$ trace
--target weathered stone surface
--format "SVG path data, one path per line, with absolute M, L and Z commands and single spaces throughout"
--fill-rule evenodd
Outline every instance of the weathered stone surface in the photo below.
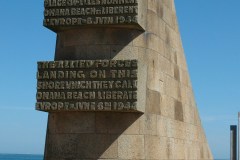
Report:
M 142 115 L 139 113 L 114 113 L 116 114 L 110 113 L 107 114 L 103 113 L 97 113 L 96 116 L 96 132 L 98 133 L 115 134 L 119 134 L 136 135 L 140 133 L 140 124 L 139 117 Z
M 146 109 L 146 113 L 159 114 L 161 113 L 160 106 L 160 93 L 155 91 L 149 90 L 147 90 L 147 98 Z
M 118 142 L 118 153 L 119 159 L 145 159 L 144 148 L 144 136 L 142 135 L 123 135 L 119 137 Z
M 49 128 L 49 133 L 52 134 L 64 134 L 69 133 L 73 134 L 82 133 L 88 133 L 90 134 L 95 132 L 95 124 L 96 122 L 94 113 L 80 112 L 76 112 L 74 113 L 53 113 L 52 116 L 49 117 L 49 123 L 48 121 L 50 127 Z M 78 121 L 75 120 L 78 119 Z M 71 122 L 73 123 L 68 123 Z
M 141 113 L 92 112 L 73 112 L 49 113 L 49 118 L 47 136 L 46 141 L 45 160 L 101 160 L 105 159 L 112 160 L 183 160 L 187 159 L 196 160 L 212 160 L 213 158 L 203 129 L 201 123 L 193 93 L 178 27 L 175 8 L 173 0 L 139 0 L 138 27 L 134 24 L 117 26 L 113 25 L 98 25 L 74 26 L 74 29 L 69 26 L 56 27 L 50 28 L 57 32 L 58 37 L 56 45 L 55 60 L 102 60 L 106 59 L 121 60 L 132 60 L 136 59 L 138 62 L 138 91 L 137 106 Z
M 49 143 L 47 147 L 47 157 L 50 158 L 66 158 L 64 159 L 71 158 L 69 159 L 78 158 L 86 158 L 86 159 L 90 158 L 94 159 L 101 158 L 117 158 L 118 152 L 116 137 L 115 135 L 109 136 L 111 135 L 97 134 L 50 134 L 48 138 L 49 138 Z
M 152 136 L 147 136 L 149 135 L 145 136 L 145 145 L 146 149 L 145 151 L 146 159 L 167 159 L 169 158 L 168 155 L 169 150 L 168 141 L 166 137 Z

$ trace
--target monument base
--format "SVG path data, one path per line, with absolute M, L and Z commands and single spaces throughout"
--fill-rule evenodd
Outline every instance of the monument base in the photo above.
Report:
M 72 113 L 51 113 L 49 114 L 47 135 L 45 153 L 45 160 L 67 160 L 71 159 L 78 160 L 83 160 L 87 159 L 91 160 L 102 159 L 116 160 L 121 159 L 144 159 L 148 160 L 153 159 L 189 159 L 204 160 L 211 159 L 211 154 L 209 151 L 208 144 L 201 135 L 201 128 L 196 126 L 173 120 L 159 115 L 151 114 L 129 113 L 96 113 L 86 112 Z

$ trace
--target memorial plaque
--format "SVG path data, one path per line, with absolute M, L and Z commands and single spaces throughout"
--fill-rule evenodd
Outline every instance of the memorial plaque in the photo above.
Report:
M 137 69 L 138 65 L 137 60 L 77 60 L 75 61 L 58 61 L 38 62 L 37 83 L 37 92 L 36 99 L 37 97 L 36 110 L 51 112 L 58 111 L 137 111 Z
M 91 26 L 103 26 L 135 28 L 138 29 L 143 30 L 144 26 L 142 23 L 142 20 L 145 14 L 142 9 L 145 2 L 142 0 L 45 0 L 44 3 L 45 8 L 44 13 L 44 26 L 54 31 L 57 31 L 76 27 Z

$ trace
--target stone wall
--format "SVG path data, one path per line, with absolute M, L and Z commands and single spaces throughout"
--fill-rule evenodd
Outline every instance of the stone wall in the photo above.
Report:
M 146 16 L 145 31 L 133 29 L 110 27 L 87 27 L 62 31 L 57 33 L 57 42 L 56 47 L 55 60 L 71 60 L 112 59 L 137 59 L 141 65 L 140 69 L 143 89 L 142 89 L 144 109 L 143 113 L 89 112 L 71 112 L 49 113 L 45 153 L 45 160 L 97 160 L 95 159 L 122 160 L 158 160 L 162 159 L 167 160 L 178 160 L 182 159 L 201 160 L 209 160 L 213 158 L 204 133 L 194 98 L 178 27 L 175 8 L 173 0 L 146 0 L 147 11 Z

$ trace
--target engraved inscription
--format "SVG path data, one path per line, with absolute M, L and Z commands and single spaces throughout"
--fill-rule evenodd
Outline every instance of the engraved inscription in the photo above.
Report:
M 77 61 L 60 61 L 38 62 L 37 83 L 37 89 L 36 100 L 37 98 L 36 109 L 38 110 L 51 112 L 52 111 L 137 111 L 137 60 L 79 60 Z
M 51 28 L 54 28 L 58 26 L 64 27 L 69 26 L 96 25 L 129 24 L 138 24 L 138 0 L 45 0 L 44 3 L 45 8 L 44 13 L 44 26 Z

